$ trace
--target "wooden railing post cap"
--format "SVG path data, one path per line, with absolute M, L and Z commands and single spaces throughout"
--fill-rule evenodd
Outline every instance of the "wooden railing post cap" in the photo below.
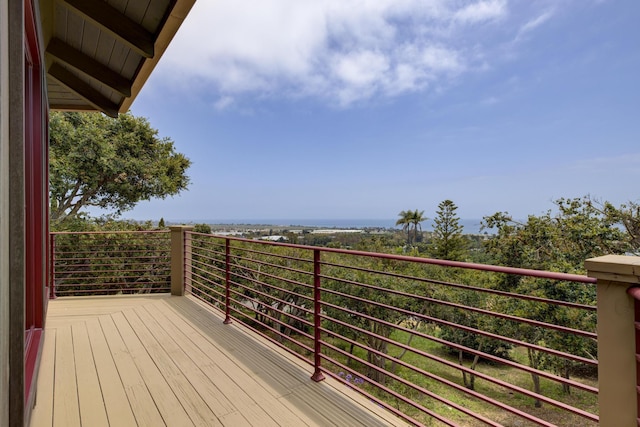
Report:
M 194 226 L 188 225 L 174 225 L 167 227 L 172 231 L 192 231 L 194 228 Z
M 640 284 L 640 257 L 636 256 L 614 255 L 606 255 L 600 257 L 592 258 L 585 261 L 585 266 L 588 276 L 607 281 L 632 284 Z

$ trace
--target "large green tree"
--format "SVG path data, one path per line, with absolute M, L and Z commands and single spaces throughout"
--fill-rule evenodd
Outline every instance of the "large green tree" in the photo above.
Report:
M 636 202 L 631 201 L 618 207 L 613 206 L 610 202 L 606 202 L 603 204 L 595 202 L 591 203 L 597 206 L 602 206 L 602 210 L 607 217 L 613 222 L 620 224 L 626 232 L 628 245 L 627 250 L 628 251 L 637 255 L 640 255 L 640 204 Z
M 494 230 L 496 234 L 485 242 L 486 248 L 496 264 L 510 266 L 571 273 L 584 273 L 584 260 L 606 254 L 624 253 L 628 246 L 628 240 L 618 225 L 615 216 L 595 205 L 589 197 L 556 200 L 557 212 L 549 211 L 540 216 L 530 215 L 525 222 L 515 220 L 506 213 L 499 212 L 483 219 L 483 226 Z M 595 288 L 584 284 L 523 277 L 512 275 L 504 275 L 496 285 L 497 289 L 524 294 L 531 294 L 550 299 L 595 305 Z M 519 316 L 563 326 L 595 331 L 595 316 L 570 308 L 515 299 L 504 300 L 500 309 Z M 595 343 L 591 340 L 566 336 L 562 334 L 524 324 L 511 325 L 504 322 L 499 327 L 510 335 L 533 344 L 543 345 L 588 358 L 595 357 Z M 551 367 L 567 379 L 576 367 L 570 360 L 554 358 L 530 348 L 527 352 L 530 366 L 537 369 Z M 540 388 L 540 378 L 532 372 L 532 379 L 536 393 Z M 569 387 L 564 386 L 565 392 L 569 392 Z M 536 406 L 542 404 L 536 400 Z
M 192 162 L 182 154 L 175 151 L 173 141 L 167 137 L 161 138 L 146 119 L 128 114 L 121 114 L 116 120 L 98 113 L 52 112 L 50 119 L 50 178 L 51 218 L 54 222 L 76 216 L 85 208 L 93 206 L 104 209 L 112 209 L 116 215 L 131 208 L 140 201 L 174 195 L 187 188 L 189 181 L 186 171 Z
M 554 202 L 557 207 L 557 212 L 548 211 L 540 216 L 530 215 L 525 222 L 514 220 L 508 213 L 500 212 L 483 219 L 483 227 L 494 230 L 497 234 L 485 242 L 486 248 L 497 264 L 518 267 L 573 273 L 584 273 L 584 261 L 589 258 L 606 254 L 623 253 L 630 249 L 630 235 L 624 233 L 619 226 L 621 221 L 610 204 L 604 204 L 610 208 L 603 209 L 598 206 L 588 197 L 568 199 L 559 199 Z M 618 212 L 622 214 L 623 207 Z
M 438 206 L 438 210 L 434 219 L 434 226 L 431 244 L 429 250 L 430 256 L 441 259 L 454 260 L 462 260 L 466 253 L 468 244 L 463 234 L 463 226 L 459 224 L 459 219 L 456 211 L 458 207 L 452 201 L 447 199 L 441 202 Z

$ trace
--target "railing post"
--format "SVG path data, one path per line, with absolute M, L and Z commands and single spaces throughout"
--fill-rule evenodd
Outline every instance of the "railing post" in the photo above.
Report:
M 188 231 L 192 231 L 194 227 L 190 227 L 184 230 L 184 286 L 183 288 L 185 293 L 191 294 L 192 290 L 192 254 L 193 250 L 192 243 L 193 238 L 191 234 L 187 233 Z
M 191 267 L 190 259 L 191 249 L 186 240 L 185 232 L 193 230 L 193 226 L 170 226 L 171 240 L 171 294 L 177 296 L 183 296 L 186 282 L 190 283 Z
M 314 373 L 311 378 L 312 380 L 318 382 L 326 378 L 321 371 L 321 353 L 322 349 L 321 342 L 321 284 L 320 275 L 321 271 L 320 266 L 320 255 L 321 253 L 319 249 L 314 249 L 314 273 L 313 277 L 314 310 Z
M 223 323 L 228 324 L 232 323 L 230 312 L 230 275 L 231 271 L 230 266 L 231 261 L 230 246 L 230 239 L 226 238 L 225 241 L 225 319 Z
M 601 427 L 638 426 L 638 406 L 636 340 L 636 329 L 635 322 L 640 320 L 635 318 L 635 300 L 626 292 L 630 287 L 640 285 L 640 257 L 616 255 L 609 255 L 588 260 L 584 263 L 589 276 L 597 279 L 598 369 L 599 395 L 598 399 L 600 423 Z
M 49 256 L 50 264 L 49 268 L 50 268 L 49 274 L 50 278 L 49 289 L 49 299 L 56 299 L 55 286 L 55 235 L 52 233 L 49 234 L 50 242 L 50 246 L 49 250 L 50 250 Z

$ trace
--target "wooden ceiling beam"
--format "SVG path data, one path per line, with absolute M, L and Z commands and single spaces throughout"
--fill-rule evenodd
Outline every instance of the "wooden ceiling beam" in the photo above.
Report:
M 124 77 L 106 66 L 69 45 L 57 38 L 52 38 L 45 52 L 59 61 L 65 63 L 89 77 L 111 88 L 126 97 L 131 96 L 131 89 L 132 83 Z
M 151 58 L 154 56 L 154 49 L 155 40 L 154 35 L 149 32 L 140 25 L 134 22 L 128 17 L 102 0 L 62 0 L 62 2 L 77 13 L 84 17 L 123 42 L 144 57 Z
M 53 63 L 47 73 L 60 83 L 98 109 L 111 117 L 117 118 L 118 114 L 118 106 L 98 91 L 92 87 L 86 82 L 66 69 L 58 63 Z

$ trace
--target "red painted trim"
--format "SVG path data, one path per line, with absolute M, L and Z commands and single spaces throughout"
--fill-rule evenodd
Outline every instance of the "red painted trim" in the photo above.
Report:
M 41 48 L 38 35 L 39 24 L 35 19 L 34 7 L 31 0 L 24 0 L 24 143 L 25 161 L 24 165 L 25 183 L 25 301 L 24 394 L 26 407 L 33 399 L 39 351 L 41 344 L 45 310 L 44 302 L 47 277 L 46 273 L 48 261 L 47 234 L 47 197 L 48 165 L 46 135 L 47 108 L 45 104 Z
M 40 348 L 40 344 L 42 337 L 42 329 L 33 329 L 29 335 L 29 339 L 25 346 L 25 368 L 31 367 L 35 368 Z M 25 398 L 25 402 L 28 402 L 31 391 L 35 386 L 35 369 L 25 369 L 25 390 L 24 394 Z
M 314 293 L 313 291 L 314 299 L 314 373 L 311 378 L 312 380 L 317 382 L 321 381 L 325 378 L 322 372 L 321 364 L 322 358 L 321 322 L 322 320 L 320 315 L 322 307 L 321 298 L 321 253 L 319 249 L 314 249 L 313 254 L 314 258 L 314 273 L 313 277 Z
M 232 322 L 230 314 L 230 277 L 231 273 L 230 268 L 230 243 L 229 239 L 225 239 L 225 294 L 225 317 L 224 324 L 231 324 Z
M 344 249 L 323 247 L 322 252 L 340 253 L 347 255 L 359 256 L 382 259 L 387 259 L 417 263 L 484 271 L 551 279 L 552 280 L 569 281 L 579 283 L 587 283 L 596 284 L 598 279 L 581 275 L 520 268 L 446 260 L 380 253 L 376 253 Z M 256 244 L 260 245 L 277 246 L 302 249 L 309 249 L 309 246 L 302 245 L 258 240 L 236 237 L 226 237 L 231 241 L 236 241 Z M 206 234 L 190 232 L 193 235 L 206 235 Z

